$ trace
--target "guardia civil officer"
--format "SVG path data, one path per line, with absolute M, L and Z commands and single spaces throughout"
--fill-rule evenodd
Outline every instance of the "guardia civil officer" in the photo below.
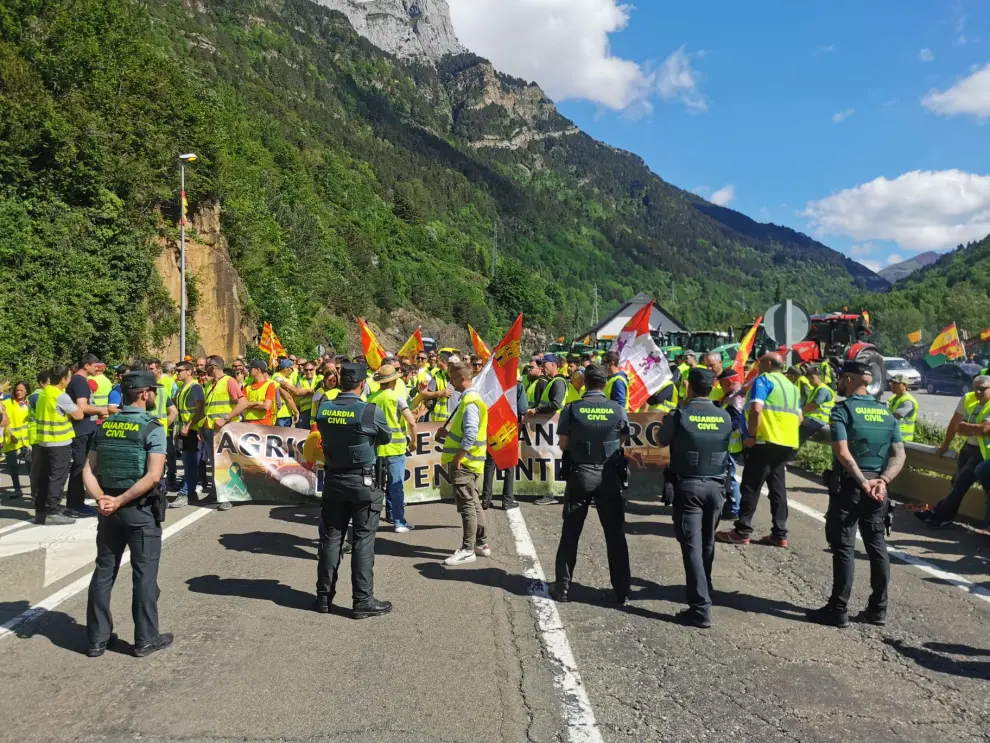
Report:
M 848 398 L 835 406 L 829 420 L 834 457 L 841 467 L 841 472 L 830 480 L 829 494 L 830 499 L 826 525 L 828 540 L 833 549 L 833 586 L 830 599 L 824 607 L 808 611 L 809 620 L 841 628 L 849 627 L 848 604 L 854 580 L 855 546 L 857 526 L 862 537 L 870 565 L 872 593 L 866 608 L 855 620 L 878 625 L 886 624 L 889 563 L 885 538 L 885 521 L 888 505 L 888 486 L 901 470 L 905 461 L 905 451 L 898 422 L 889 409 L 867 393 L 872 379 L 870 367 L 862 362 L 846 361 L 842 367 L 837 391 Z
M 607 399 L 603 393 L 608 377 L 605 367 L 590 364 L 585 370 L 586 391 L 582 399 L 564 407 L 559 420 L 560 446 L 563 452 L 563 469 L 566 479 L 563 508 L 563 526 L 556 557 L 556 580 L 551 590 L 554 600 L 566 601 L 574 572 L 579 539 L 590 505 L 593 499 L 605 536 L 610 575 L 615 600 L 621 604 L 627 600 L 631 581 L 628 549 L 624 529 L 624 502 L 621 490 L 625 466 L 622 442 L 629 434 L 629 425 L 624 405 Z
M 89 589 L 87 610 L 88 656 L 99 657 L 117 641 L 110 609 L 111 593 L 125 548 L 130 548 L 133 590 L 132 610 L 135 629 L 134 656 L 143 657 L 172 645 L 173 634 L 159 632 L 158 603 L 160 592 L 157 581 L 161 547 L 162 524 L 167 507 L 166 490 L 161 486 L 167 450 L 165 431 L 155 412 L 160 387 L 152 371 L 138 371 L 124 374 L 121 384 L 122 408 L 97 430 L 94 445 L 83 471 L 83 484 L 98 505 L 97 556 Z
M 360 398 L 368 370 L 364 364 L 344 363 L 340 372 L 340 392 L 335 399 L 322 399 L 316 414 L 316 425 L 321 435 L 325 461 L 325 475 L 322 504 L 323 527 L 320 538 L 315 610 L 320 613 L 329 613 L 335 591 L 342 554 L 343 541 L 349 525 L 353 527 L 352 563 L 351 567 L 353 618 L 362 619 L 386 614 L 392 610 L 392 603 L 375 599 L 373 592 L 374 542 L 384 501 L 384 489 L 376 463 L 376 447 L 390 443 L 392 434 L 384 413 L 374 404 L 365 402 Z
M 711 572 L 715 548 L 715 534 L 725 496 L 728 451 L 733 427 L 730 415 L 715 405 L 710 396 L 716 380 L 715 374 L 706 368 L 694 367 L 688 373 L 687 404 L 665 417 L 658 438 L 659 446 L 670 446 L 668 477 L 672 477 L 674 490 L 673 521 L 676 538 L 680 544 L 686 576 L 687 609 L 678 613 L 677 618 L 685 624 L 701 628 L 711 628 Z

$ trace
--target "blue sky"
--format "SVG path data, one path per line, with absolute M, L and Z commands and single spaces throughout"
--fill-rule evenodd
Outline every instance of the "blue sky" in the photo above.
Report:
M 569 118 L 594 137 L 638 154 L 665 180 L 758 218 L 802 230 L 876 268 L 929 249 L 943 250 L 990 233 L 990 59 L 990 1 L 935 2 L 918 0 L 798 0 L 675 2 L 652 0 L 623 4 L 613 0 L 450 0 L 456 32 L 468 48 L 492 59 L 501 70 L 539 82 Z

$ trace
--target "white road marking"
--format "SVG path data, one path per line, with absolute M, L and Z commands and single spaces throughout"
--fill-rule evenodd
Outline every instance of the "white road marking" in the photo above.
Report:
M 578 671 L 572 650 L 555 603 L 549 596 L 544 572 L 521 510 L 517 508 L 506 511 L 509 524 L 514 537 L 517 553 L 522 562 L 524 576 L 531 580 L 530 597 L 536 610 L 538 626 L 548 653 L 555 665 L 554 682 L 561 695 L 562 714 L 566 728 L 567 738 L 573 743 L 604 743 L 585 687 Z
M 97 524 L 97 518 L 80 518 L 74 524 L 60 526 L 52 525 L 44 525 L 21 529 L 0 539 L 0 558 L 41 550 L 45 550 L 45 573 L 43 586 L 47 586 L 83 567 L 94 560 L 96 552 L 95 539 Z
M 50 611 L 82 591 L 88 588 L 93 572 L 90 572 L 6 622 L 0 625 L 0 641 L 15 632 L 18 627 L 37 618 Z M 199 520 L 211 514 L 216 509 L 210 508 L 198 508 L 187 516 L 163 530 L 162 537 L 163 542 Z M 130 560 L 130 554 L 128 550 L 123 556 L 121 566 L 126 565 Z
M 0 535 L 26 528 L 32 525 L 32 521 L 19 521 L 8 525 L 4 527 L 0 527 Z

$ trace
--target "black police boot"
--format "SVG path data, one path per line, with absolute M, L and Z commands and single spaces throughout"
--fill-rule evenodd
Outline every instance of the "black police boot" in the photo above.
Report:
M 840 628 L 848 628 L 850 623 L 847 611 L 840 611 L 827 604 L 819 609 L 811 609 L 806 611 L 806 617 L 810 621 L 829 626 Z
M 135 657 L 145 657 L 160 650 L 167 648 L 173 643 L 174 637 L 172 633 L 161 633 L 155 641 L 147 645 L 136 647 L 132 650 Z
M 318 594 L 313 606 L 313 610 L 318 613 L 325 614 L 330 613 L 330 607 L 333 599 L 332 595 L 326 594 Z
M 553 600 L 559 603 L 564 603 L 568 601 L 568 586 L 565 582 L 559 581 L 550 585 L 550 595 Z
M 117 633 L 112 633 L 106 642 L 96 644 L 89 647 L 86 652 L 86 655 L 91 658 L 96 658 L 102 656 L 107 648 L 113 647 L 119 639 Z
M 676 613 L 675 618 L 678 622 L 687 626 L 704 629 L 711 628 L 712 624 L 711 619 L 700 614 L 690 607 Z
M 885 626 L 887 622 L 886 610 L 880 610 L 867 607 L 853 618 L 853 621 L 860 623 L 866 623 L 878 626 Z
M 369 601 L 358 605 L 353 606 L 353 615 L 355 619 L 362 619 L 380 616 L 390 613 L 393 607 L 390 601 L 380 601 L 373 598 Z

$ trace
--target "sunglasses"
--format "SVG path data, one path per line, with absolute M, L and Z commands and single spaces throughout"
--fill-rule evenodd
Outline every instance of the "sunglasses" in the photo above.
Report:
M 484 364 L 482 363 L 474 363 L 471 365 L 475 368 L 483 368 Z

